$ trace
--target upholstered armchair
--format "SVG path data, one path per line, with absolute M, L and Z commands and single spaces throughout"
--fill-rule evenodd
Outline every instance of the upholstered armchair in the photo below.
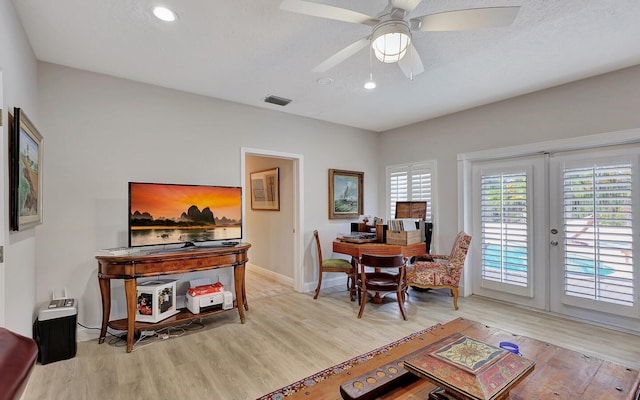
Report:
M 428 289 L 434 289 L 449 288 L 453 297 L 454 310 L 458 310 L 458 306 L 457 302 L 459 293 L 459 285 L 461 278 L 464 264 L 471 240 L 471 236 L 462 231 L 456 236 L 450 255 L 443 255 L 429 254 L 425 256 L 432 259 L 434 261 L 416 261 L 412 269 L 407 272 L 407 286 Z

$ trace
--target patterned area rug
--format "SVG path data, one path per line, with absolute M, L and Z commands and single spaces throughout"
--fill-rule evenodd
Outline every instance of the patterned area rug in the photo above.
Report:
M 411 334 L 405 337 L 381 347 L 338 364 L 298 381 L 258 398 L 257 400 L 279 400 L 292 395 L 302 390 L 326 379 L 334 375 L 349 369 L 358 364 L 368 360 L 379 354 L 386 352 L 398 345 L 441 326 L 441 324 L 437 324 L 433 326 Z

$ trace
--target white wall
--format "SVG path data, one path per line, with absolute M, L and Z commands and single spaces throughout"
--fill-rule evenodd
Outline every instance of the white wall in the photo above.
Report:
M 377 147 L 374 133 L 272 111 L 255 108 L 41 62 L 38 67 L 38 84 L 41 115 L 39 127 L 46 140 L 45 151 L 44 199 L 45 223 L 37 230 L 37 300 L 46 299 L 50 290 L 67 287 L 70 295 L 80 300 L 79 321 L 94 328 L 102 321 L 95 255 L 97 249 L 127 245 L 127 181 L 141 181 L 239 186 L 244 178 L 240 176 L 242 147 L 305 155 L 304 267 L 306 280 L 312 282 L 316 280 L 310 249 L 313 228 L 318 227 L 333 235 L 348 227 L 348 221 L 327 221 L 327 169 L 365 170 L 368 177 L 364 209 L 377 209 L 377 160 L 373 157 L 354 157 L 354 153 L 375 154 Z M 125 317 L 123 287 L 114 283 L 113 290 L 115 303 L 112 312 L 112 318 Z
M 458 229 L 458 217 L 457 154 L 470 152 L 608 132 L 640 127 L 640 66 L 622 70 L 461 112 L 387 132 L 380 136 L 380 166 L 425 160 L 437 160 L 438 180 L 437 203 L 440 207 L 434 229 L 434 252 L 448 252 Z M 380 192 L 379 203 L 384 204 L 384 193 Z
M 8 123 L 8 112 L 13 113 L 13 107 L 21 107 L 36 126 L 40 126 L 36 94 L 36 76 L 37 64 L 33 53 L 10 0 L 0 0 L 0 68 L 2 80 L 2 117 L 3 121 L 2 132 L 2 141 L 0 145 L 0 162 L 2 170 L 0 185 L 3 194 L 0 204 L 2 215 L 0 219 L 0 245 L 5 245 L 5 263 L 0 265 L 0 305 L 0 326 L 4 326 L 25 336 L 31 336 L 31 327 L 36 297 L 35 230 L 31 229 L 16 233 L 9 233 L 8 214 L 8 161 L 7 163 L 9 130 Z
M 440 208 L 435 243 L 449 245 L 457 229 L 457 174 L 456 157 L 458 153 L 638 127 L 640 122 L 637 106 L 640 102 L 640 66 L 379 134 L 185 93 L 45 63 L 38 63 L 38 112 L 29 113 L 44 137 L 44 224 L 31 231 L 10 235 L 5 289 L 12 306 L 5 320 L 24 331 L 30 326 L 33 303 L 33 280 L 37 280 L 37 301 L 47 300 L 51 289 L 69 288 L 69 294 L 80 299 L 80 323 L 98 327 L 101 315 L 94 251 L 101 248 L 126 245 L 128 180 L 240 185 L 240 147 L 245 147 L 304 155 L 304 264 L 305 284 L 316 281 L 311 231 L 317 228 L 324 239 L 349 229 L 347 221 L 327 219 L 328 168 L 365 171 L 365 214 L 382 214 L 384 207 L 384 165 L 428 159 L 438 159 L 439 186 L 437 195 Z M 3 21 L 0 33 L 18 36 L 19 48 L 9 39 L 11 51 L 0 48 L 0 59 L 4 82 L 4 107 L 18 105 L 36 111 L 33 57 L 24 38 L 5 14 L 7 7 L 12 11 L 9 0 L 1 0 Z M 124 316 L 123 288 L 116 285 L 113 317 Z

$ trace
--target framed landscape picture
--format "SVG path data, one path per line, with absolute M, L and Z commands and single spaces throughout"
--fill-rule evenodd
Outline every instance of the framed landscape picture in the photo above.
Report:
M 10 152 L 10 228 L 15 232 L 42 223 L 42 137 L 36 128 L 20 108 L 14 108 L 14 113 L 10 122 L 11 131 L 9 148 Z
M 362 172 L 329 169 L 329 219 L 349 219 L 358 218 L 363 212 L 363 187 L 364 173 Z
M 251 205 L 252 210 L 280 211 L 279 186 L 279 167 L 265 170 L 253 172 L 250 175 Z

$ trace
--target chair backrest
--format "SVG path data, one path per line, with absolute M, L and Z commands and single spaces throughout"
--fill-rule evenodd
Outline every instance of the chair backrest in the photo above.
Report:
M 425 222 L 425 236 L 426 248 L 426 252 L 428 255 L 431 251 L 431 246 L 433 231 L 433 223 L 429 222 Z
M 449 259 L 449 264 L 457 268 L 462 268 L 465 260 L 472 237 L 461 230 L 457 235 L 453 245 L 451 253 Z
M 383 255 L 379 255 L 363 254 L 360 261 L 361 265 L 376 268 L 388 268 L 393 267 L 397 268 L 402 266 L 405 264 L 405 260 L 402 254 L 392 255 L 387 256 Z
M 317 253 L 318 257 L 319 265 L 322 266 L 323 260 L 322 254 L 321 245 L 319 237 L 318 232 L 317 230 L 314 230 L 313 233 L 315 240 L 317 248 Z

